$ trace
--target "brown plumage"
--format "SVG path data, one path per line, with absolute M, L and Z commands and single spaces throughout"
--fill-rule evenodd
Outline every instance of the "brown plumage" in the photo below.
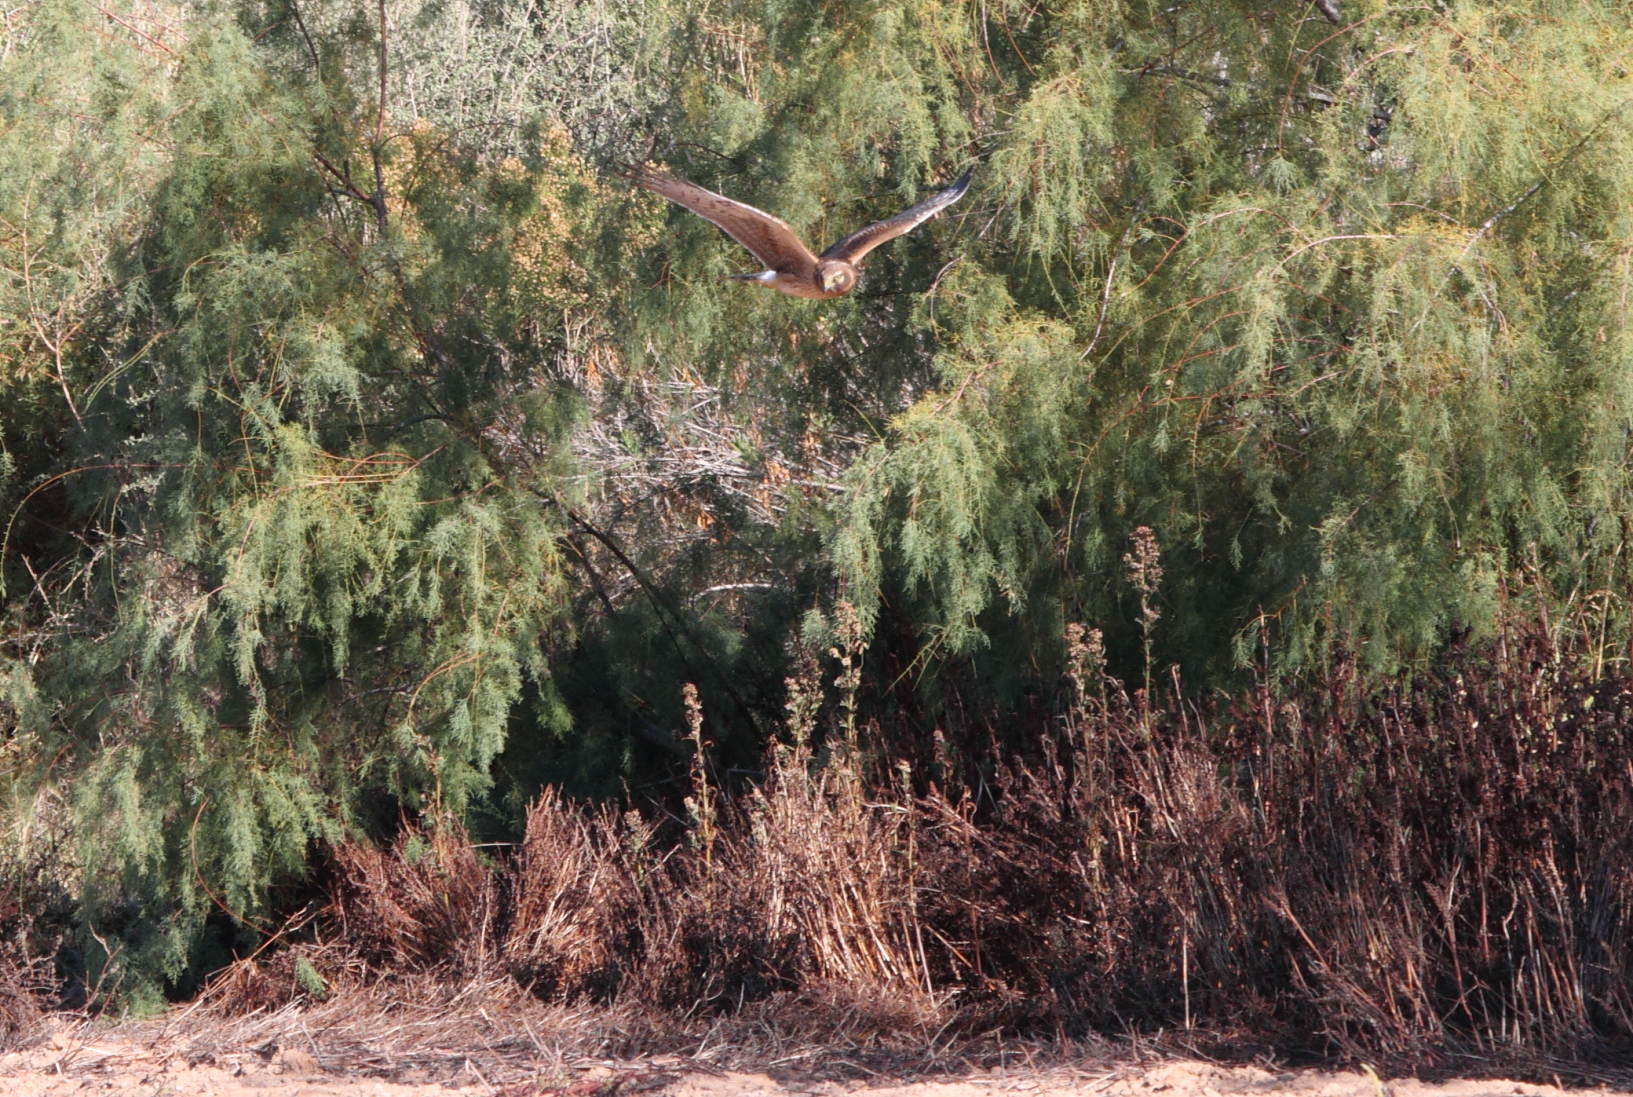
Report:
M 826 300 L 844 295 L 858 284 L 860 263 L 869 250 L 906 233 L 964 196 L 974 171 L 966 171 L 955 183 L 903 212 L 848 235 L 819 255 L 813 255 L 787 223 L 758 209 L 733 200 L 676 177 L 636 169 L 627 174 L 634 184 L 660 195 L 713 222 L 765 264 L 766 271 L 733 277 L 772 288 L 790 296 Z

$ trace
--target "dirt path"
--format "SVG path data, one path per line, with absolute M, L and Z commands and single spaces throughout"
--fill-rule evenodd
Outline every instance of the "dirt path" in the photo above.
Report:
M 1305 1072 L 1274 1074 L 1257 1068 L 1225 1068 L 1197 1062 L 1170 1062 L 1153 1065 L 1086 1063 L 1044 1070 L 1000 1069 L 955 1079 L 906 1083 L 775 1080 L 763 1074 L 699 1072 L 675 1061 L 656 1060 L 627 1068 L 598 1066 L 506 1085 L 491 1085 L 469 1059 L 462 1075 L 440 1081 L 406 1074 L 391 1080 L 326 1073 L 311 1053 L 286 1048 L 261 1059 L 222 1064 L 190 1063 L 181 1055 L 143 1044 L 88 1040 L 60 1034 L 46 1045 L 0 1056 L 0 1094 L 10 1097 L 110 1094 L 137 1097 L 375 1097 L 478 1095 L 482 1097 L 795 1097 L 1073 1097 L 1221 1097 L 1284 1094 L 1305 1097 L 1563 1097 L 1565 1091 L 1549 1086 L 1489 1080 L 1428 1084 L 1411 1079 L 1383 1082 L 1362 1073 Z M 1604 1089 L 1572 1091 L 1577 1095 L 1610 1093 Z

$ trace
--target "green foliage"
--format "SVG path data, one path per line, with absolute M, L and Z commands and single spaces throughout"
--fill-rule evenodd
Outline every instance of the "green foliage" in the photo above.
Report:
M 294 966 L 295 980 L 303 990 L 313 998 L 320 1001 L 328 997 L 328 986 L 322 976 L 306 957 L 297 957 Z
M 1381 670 L 1430 654 L 1451 629 L 1489 629 L 1499 599 L 1523 586 L 1552 608 L 1592 600 L 1602 621 L 1625 623 L 1623 552 L 1629 514 L 1625 334 L 1629 167 L 1626 11 L 1615 5 L 1509 4 L 1407 10 L 1354 4 L 1349 27 L 1219 4 L 1104 7 L 1091 19 L 997 13 L 992 21 L 1050 47 L 1016 52 L 1027 73 L 986 82 L 1011 123 L 982 179 L 1009 231 L 961 246 L 1006 284 L 996 292 L 966 264 L 938 287 L 934 322 L 944 383 L 893 419 L 892 431 L 855 466 L 834 560 L 861 593 L 898 590 L 915 599 L 915 620 L 951 654 L 976 650 L 994 630 L 1012 631 L 1041 599 L 1061 605 L 1068 617 L 1119 623 L 1126 650 L 1133 616 L 1115 564 L 1136 524 L 1155 528 L 1170 560 L 1163 654 L 1217 676 L 1257 641 L 1257 621 L 1273 619 L 1279 659 L 1296 667 L 1340 642 Z
M 525 675 L 540 676 L 539 636 L 565 609 L 558 547 L 577 403 L 547 376 L 561 331 L 532 313 L 541 294 L 571 294 L 570 271 L 520 263 L 536 237 L 594 228 L 570 154 L 534 137 L 532 163 L 481 156 L 424 124 L 389 135 L 344 47 L 366 31 L 337 32 L 308 79 L 280 78 L 276 45 L 258 45 L 230 18 L 201 13 L 166 38 L 157 20 L 126 35 L 98 33 L 85 9 L 68 5 L 34 10 L 27 49 L 10 57 L 8 139 L 43 151 L 6 157 L 5 195 L 13 314 L 31 327 L 13 336 L 9 445 L 37 435 L 28 489 L 52 492 L 67 538 L 25 498 L 12 527 L 6 576 L 17 633 L 15 749 L 52 765 L 73 791 L 90 918 L 123 922 L 127 967 L 177 977 L 212 905 L 258 923 L 269 884 L 302 871 L 310 844 L 350 827 L 371 788 L 410 808 L 432 803 L 460 811 L 485 788 Z M 265 26 L 276 12 L 243 11 L 244 21 Z M 100 101 L 105 124 L 78 123 Z
M 1137 673 L 1151 621 L 1155 660 L 1202 684 L 1229 681 L 1262 635 L 1288 670 L 1348 646 L 1375 672 L 1414 664 L 1521 598 L 1565 621 L 1597 621 L 1602 651 L 1625 651 L 1629 492 L 1630 20 L 1623 4 L 1529 0 L 1402 7 L 1346 0 L 1342 27 L 1300 4 L 731 0 L 205 3 L 174 8 L 37 0 L 7 23 L 0 65 L 0 491 L 7 493 L 3 767 L 13 804 L 55 788 L 73 805 L 84 916 L 132 978 L 185 977 L 212 908 L 264 927 L 274 885 L 300 876 L 314 845 L 432 808 L 510 827 L 546 780 L 605 795 L 689 772 L 681 686 L 692 681 L 717 767 L 752 767 L 780 717 L 792 634 L 844 599 L 873 630 L 869 669 L 905 706 L 959 697 L 974 711 L 1054 688 L 1064 620 L 1101 624 L 1114 671 Z M 752 262 L 709 223 L 622 185 L 603 169 L 644 158 L 778 214 L 820 247 L 978 161 L 975 189 L 946 214 L 871 255 L 857 293 L 818 304 L 719 280 Z M 1137 527 L 1155 531 L 1165 578 L 1142 606 L 1120 566 Z

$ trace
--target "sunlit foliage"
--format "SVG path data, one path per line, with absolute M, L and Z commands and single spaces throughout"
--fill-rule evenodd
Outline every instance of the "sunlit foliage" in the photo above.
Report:
M 871 703 L 932 721 L 951 704 L 990 713 L 1055 689 L 1065 620 L 1102 625 L 1114 671 L 1141 665 L 1144 620 L 1120 564 L 1136 527 L 1153 529 L 1164 559 L 1153 658 L 1199 686 L 1230 681 L 1260 642 L 1289 671 L 1347 647 L 1374 673 L 1419 665 L 1451 638 L 1483 632 L 1505 600 L 1596 627 L 1606 659 L 1626 651 L 1633 177 L 1633 19 L 1619 2 L 1342 3 L 1337 25 L 1308 3 L 877 0 L 537 0 L 154 4 L 35 0 L 9 15 L 0 46 L 0 482 L 5 494 L 5 772 L 19 797 L 50 789 L 75 807 L 80 894 L 131 970 L 184 978 L 210 910 L 264 927 L 273 885 L 298 878 L 317 843 L 433 808 L 504 826 L 547 778 L 598 794 L 687 769 L 680 687 L 696 682 L 719 764 L 751 767 L 781 714 L 790 645 L 821 640 L 837 598 L 854 600 L 874 635 Z M 640 159 L 779 214 L 819 247 L 976 163 L 976 186 L 955 209 L 871 256 L 857 293 L 817 304 L 719 280 L 752 261 L 705 221 L 623 186 L 612 170 Z

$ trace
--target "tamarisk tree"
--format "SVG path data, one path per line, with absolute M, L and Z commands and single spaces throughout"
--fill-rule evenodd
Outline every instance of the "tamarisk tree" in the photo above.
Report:
M 1463 3 L 1022 0 L 493 0 L 276 0 L 172 5 L 35 0 L 9 14 L 0 42 L 0 483 L 5 493 L 3 770 L 15 820 L 50 802 L 73 824 L 89 968 L 115 950 L 133 988 L 196 975 L 209 912 L 264 930 L 316 845 L 421 811 L 504 817 L 548 779 L 603 793 L 693 769 L 686 718 L 705 720 L 714 764 L 749 768 L 778 724 L 791 639 L 820 640 L 824 613 L 844 600 L 870 635 L 863 701 L 906 715 L 996 711 L 1055 689 L 1067 620 L 1101 627 L 1115 673 L 1224 684 L 1260 649 L 1293 671 L 1344 647 L 1377 672 L 1414 665 L 1452 638 L 1492 631 L 1506 601 L 1590 630 L 1609 663 L 1626 650 L 1633 76 L 1633 16 L 1612 0 Z M 871 255 L 859 290 L 830 303 L 786 299 L 719 278 L 745 269 L 740 249 L 710 224 L 627 187 L 610 172 L 641 161 L 777 214 L 809 240 L 889 215 L 974 164 L 972 190 L 944 215 Z M 1131 589 L 1122 559 L 1161 559 L 1161 581 Z
M 530 54 L 515 45 L 528 17 L 462 28 L 471 63 L 533 62 L 532 101 L 508 102 L 459 77 L 460 57 L 397 53 L 419 10 L 283 3 L 224 9 L 110 8 L 49 0 L 21 11 L 5 49 L 0 201 L 6 322 L 3 425 L 11 502 L 5 561 L 12 776 L 67 799 L 77 839 L 85 917 L 133 978 L 182 977 L 211 909 L 266 928 L 266 887 L 303 870 L 311 844 L 368 824 L 370 807 L 460 813 L 483 788 L 528 674 L 550 702 L 539 644 L 569 608 L 559 542 L 583 488 L 573 480 L 573 431 L 583 408 L 555 373 L 568 317 L 597 309 L 618 275 L 593 278 L 600 185 L 558 126 L 579 104 L 563 99 L 553 120 L 536 93 L 577 55 L 540 34 Z M 604 115 L 612 93 L 586 82 L 585 93 Z

